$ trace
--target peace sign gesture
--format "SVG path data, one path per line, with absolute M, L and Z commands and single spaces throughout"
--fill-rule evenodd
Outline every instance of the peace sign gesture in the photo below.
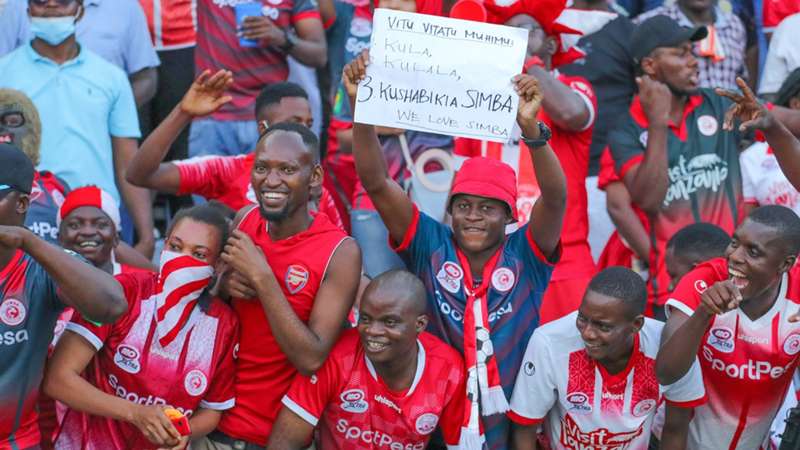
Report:
M 723 129 L 727 131 L 733 130 L 733 123 L 736 118 L 740 121 L 739 131 L 743 132 L 749 129 L 757 129 L 762 130 L 772 125 L 774 121 L 772 114 L 761 104 L 742 78 L 737 77 L 736 82 L 743 94 L 740 94 L 718 88 L 714 90 L 717 94 L 731 99 L 734 103 L 727 111 L 724 118 Z

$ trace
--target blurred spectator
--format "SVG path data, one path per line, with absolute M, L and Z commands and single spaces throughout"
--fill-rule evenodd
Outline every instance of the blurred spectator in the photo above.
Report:
M 764 33 L 773 33 L 780 23 L 788 17 L 796 13 L 800 12 L 800 1 L 796 0 L 763 0 L 762 21 Z
M 759 94 L 771 100 L 792 71 L 800 67 L 800 46 L 795 35 L 800 29 L 800 12 L 788 17 L 782 21 L 775 31 L 771 39 L 762 76 L 758 90 Z
M 301 63 L 314 67 L 323 67 L 326 61 L 326 46 L 321 19 L 315 2 L 311 0 L 263 0 L 247 3 L 211 0 L 199 0 L 197 5 L 198 35 L 195 63 L 197 71 L 226 69 L 236 74 L 230 94 L 234 99 L 209 117 L 196 120 L 192 125 L 190 135 L 190 155 L 235 155 L 252 151 L 258 138 L 258 131 L 253 114 L 253 104 L 257 95 L 265 85 L 286 80 L 288 76 L 287 56 L 291 55 Z M 261 15 L 248 15 L 237 25 L 236 10 L 251 6 L 257 3 L 261 4 Z M 242 45 L 242 39 L 254 43 Z
M 660 7 L 639 16 L 634 21 L 639 24 L 656 15 L 665 15 L 676 21 L 680 26 L 687 27 L 706 26 L 708 32 L 705 38 L 695 44 L 695 50 L 699 67 L 699 86 L 705 88 L 737 89 L 735 80 L 738 75 L 747 79 L 747 71 L 744 62 L 747 40 L 746 32 L 742 20 L 731 12 L 723 11 L 714 0 L 677 0 L 673 5 Z
M 28 34 L 27 5 L 26 0 L 5 0 L 5 2 L 0 4 L 0 37 L 0 57 L 8 53 L 27 42 L 28 38 Z
M 118 203 L 121 195 L 132 216 L 138 236 L 137 250 L 148 256 L 152 254 L 154 242 L 149 193 L 126 182 L 123 174 L 137 147 L 136 139 L 140 136 L 133 95 L 127 78 L 123 72 L 88 49 L 79 46 L 75 36 L 76 21 L 84 14 L 81 0 L 33 0 L 28 3 L 34 40 L 0 59 L 0 87 L 15 88 L 29 95 L 38 109 L 42 122 L 41 161 L 38 168 L 51 171 L 74 187 L 94 183 L 109 192 Z M 123 223 L 123 236 L 132 234 L 129 225 L 127 234 Z

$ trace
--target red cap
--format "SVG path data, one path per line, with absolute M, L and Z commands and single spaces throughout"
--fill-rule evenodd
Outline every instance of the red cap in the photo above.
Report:
M 481 1 L 475 0 L 458 0 L 452 7 L 450 11 L 450 17 L 458 19 L 475 21 L 480 22 L 487 22 L 487 12 Z
M 454 177 L 450 196 L 451 200 L 456 194 L 466 194 L 499 200 L 507 205 L 512 213 L 516 211 L 517 189 L 517 183 L 515 171 L 511 166 L 499 160 L 483 157 L 474 157 L 465 161 Z
M 66 197 L 57 214 L 57 226 L 60 226 L 62 220 L 74 210 L 80 207 L 89 206 L 95 207 L 104 212 L 115 225 L 117 231 L 121 231 L 121 222 L 119 209 L 116 203 L 110 194 L 95 186 L 86 186 L 71 191 Z

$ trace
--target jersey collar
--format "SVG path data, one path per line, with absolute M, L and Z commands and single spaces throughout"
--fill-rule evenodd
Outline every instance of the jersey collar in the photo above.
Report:
M 775 302 L 769 310 L 759 318 L 752 320 L 739 308 L 736 311 L 738 317 L 738 321 L 751 329 L 755 329 L 762 328 L 771 324 L 777 314 L 785 308 L 787 289 L 789 282 L 788 277 L 788 273 L 784 273 L 781 280 L 781 286 Z
M 671 121 L 668 124 L 669 129 L 682 141 L 686 141 L 688 134 L 686 123 L 688 117 L 697 107 L 703 103 L 703 99 L 700 94 L 696 94 L 689 97 L 688 101 L 685 103 L 681 121 L 678 125 Z M 640 98 L 638 95 L 634 97 L 629 110 L 634 121 L 642 128 L 648 128 L 649 122 L 640 102 Z
M 616 374 L 609 374 L 605 368 L 599 362 L 595 362 L 597 368 L 606 384 L 610 385 L 626 379 L 633 368 L 637 359 L 639 358 L 640 348 L 640 336 L 641 330 L 634 335 L 634 341 L 633 348 L 626 367 L 620 372 Z
M 418 348 L 416 372 L 412 383 L 408 390 L 405 392 L 404 397 L 410 397 L 415 390 L 424 372 L 425 367 L 426 355 L 424 347 L 418 338 L 417 342 Z M 389 390 L 383 381 L 377 374 L 373 365 L 365 353 L 364 357 L 367 368 L 373 379 L 378 382 Z

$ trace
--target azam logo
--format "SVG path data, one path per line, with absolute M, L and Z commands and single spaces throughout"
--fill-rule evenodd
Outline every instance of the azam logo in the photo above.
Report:
M 568 394 L 566 398 L 567 402 L 570 404 L 569 411 L 575 412 L 581 414 L 587 414 L 592 412 L 592 406 L 588 404 L 589 399 L 587 395 L 581 392 L 574 392 Z
M 207 377 L 201 370 L 193 369 L 187 373 L 184 382 L 184 387 L 187 393 L 188 393 L 192 396 L 198 396 L 204 393 L 208 385 Z
M 126 372 L 133 374 L 139 373 L 141 369 L 140 358 L 140 354 L 137 349 L 129 345 L 123 344 L 118 347 L 114 356 L 114 363 L 120 368 Z
M 20 324 L 26 319 L 26 308 L 22 302 L 13 298 L 7 298 L 0 305 L 0 321 L 9 326 L 15 326 Z
M 290 294 L 296 294 L 304 288 L 309 278 L 309 272 L 304 266 L 296 264 L 292 264 L 287 269 L 285 280 L 286 287 Z
M 341 401 L 342 399 L 341 408 L 345 411 L 356 413 L 364 413 L 368 408 L 368 403 L 364 400 L 365 396 L 363 391 L 359 389 L 351 389 L 344 391 L 340 396 Z
M 462 277 L 463 279 L 463 271 L 458 264 L 450 261 L 446 261 L 437 273 L 436 277 L 440 284 L 449 292 L 454 294 L 458 292 L 460 288 Z
M 710 330 L 707 340 L 707 343 L 712 347 L 723 353 L 729 353 L 733 352 L 735 345 L 733 332 L 730 328 L 724 327 L 717 327 Z

